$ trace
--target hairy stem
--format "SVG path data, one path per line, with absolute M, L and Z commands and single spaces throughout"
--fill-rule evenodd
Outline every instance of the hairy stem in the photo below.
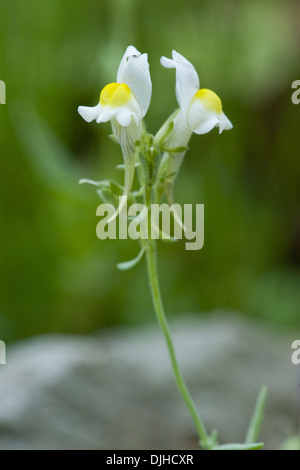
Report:
M 156 245 L 155 240 L 149 240 L 146 249 L 146 256 L 148 273 L 152 298 L 158 322 L 164 335 L 168 350 L 176 383 L 179 390 L 188 408 L 197 430 L 201 443 L 205 445 L 209 440 L 204 425 L 199 417 L 194 403 L 183 378 L 179 368 L 173 344 L 171 337 L 167 320 L 165 315 L 161 297 L 157 271 L 156 252 Z

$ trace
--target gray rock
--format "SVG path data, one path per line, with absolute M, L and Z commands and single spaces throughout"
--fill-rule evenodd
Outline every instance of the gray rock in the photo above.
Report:
M 28 340 L 8 348 L 6 365 L 0 365 L 0 449 L 197 449 L 197 438 L 192 421 L 175 386 L 164 341 L 157 325 L 149 327 L 106 330 L 93 337 L 59 335 L 43 336 Z M 296 333 L 273 331 L 270 326 L 258 324 L 241 317 L 220 312 L 203 318 L 183 315 L 181 319 L 170 323 L 178 358 L 192 395 L 208 429 L 218 428 L 220 442 L 240 442 L 244 437 L 257 395 L 262 385 L 266 384 L 269 390 L 265 417 L 261 437 L 267 449 L 276 449 L 287 438 L 297 433 L 299 424 L 300 388 L 299 366 L 291 364 L 291 342 L 298 338 Z

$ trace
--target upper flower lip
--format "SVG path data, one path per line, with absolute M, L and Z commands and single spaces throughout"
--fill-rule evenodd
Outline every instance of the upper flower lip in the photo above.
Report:
M 118 68 L 116 84 L 111 84 L 107 86 L 119 84 L 124 86 L 122 98 L 119 102 L 113 99 L 115 89 L 110 89 L 112 101 L 109 104 L 109 99 L 101 100 L 96 106 L 92 107 L 80 106 L 78 109 L 79 114 L 88 122 L 95 120 L 99 123 L 108 121 L 115 117 L 121 126 L 128 127 L 134 118 L 136 125 L 140 124 L 141 120 L 145 115 L 150 105 L 152 90 L 152 86 L 149 69 L 148 58 L 148 54 L 142 54 L 133 46 L 128 46 Z M 124 100 L 125 92 L 127 92 L 126 98 Z M 125 90 L 125 86 L 129 88 L 129 90 Z
M 151 99 L 152 87 L 151 79 L 149 70 L 148 55 L 147 53 L 142 54 L 133 46 L 128 46 L 122 59 L 117 74 L 117 83 L 124 83 L 129 86 L 141 108 L 141 116 L 144 117 L 149 107 Z
M 225 129 L 231 129 L 233 126 L 222 110 L 221 101 L 217 95 L 210 90 L 203 89 L 199 90 L 200 86 L 200 80 L 194 66 L 183 56 L 174 50 L 172 52 L 172 59 L 161 57 L 161 64 L 166 68 L 176 68 L 176 94 L 177 100 L 181 109 L 182 116 L 185 123 L 189 128 L 196 133 L 201 134 L 207 133 L 218 125 L 220 134 Z
M 194 67 L 187 59 L 173 49 L 172 54 L 172 59 L 169 59 L 163 56 L 160 61 L 162 65 L 166 68 L 176 68 L 176 95 L 178 103 L 181 109 L 184 116 L 186 115 L 189 105 L 196 92 L 200 89 L 200 83 L 198 75 Z

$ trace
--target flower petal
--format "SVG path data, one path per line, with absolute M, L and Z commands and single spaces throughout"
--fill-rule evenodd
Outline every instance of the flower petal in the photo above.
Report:
M 128 85 L 135 97 L 141 109 L 141 117 L 144 117 L 149 107 L 151 99 L 152 87 L 147 54 L 140 54 L 133 46 L 129 46 L 122 60 L 118 71 L 117 78 L 117 83 L 124 83 Z
M 116 114 L 117 109 L 109 106 L 101 106 L 100 104 L 100 108 L 97 119 L 97 123 L 106 122 L 111 120 Z
M 205 134 L 210 132 L 213 128 L 217 126 L 219 122 L 216 116 L 212 116 L 211 119 L 206 120 L 199 124 L 197 128 L 193 129 L 196 134 Z
M 125 127 L 121 125 L 115 116 L 111 121 L 113 133 L 118 142 L 121 146 L 124 160 L 128 158 L 129 155 L 134 154 L 136 149 L 135 145 L 136 141 L 140 140 L 142 132 L 142 126 L 140 120 L 137 126 L 132 119 L 129 126 Z
M 192 101 L 191 105 L 188 110 L 188 124 L 193 131 L 198 134 L 204 134 L 209 132 L 220 122 L 218 114 L 207 109 L 204 105 L 198 98 Z
M 219 133 L 221 134 L 223 130 L 229 130 L 233 128 L 233 126 L 231 122 L 223 112 L 219 115 Z
M 173 50 L 172 55 L 173 59 L 169 59 L 165 57 L 161 57 L 161 64 L 166 68 L 176 68 L 176 95 L 177 99 L 182 111 L 183 117 L 187 122 L 187 114 L 191 101 L 195 94 L 199 90 L 200 84 L 198 75 L 192 64 L 180 54 Z
M 121 79 L 123 72 L 124 68 L 126 65 L 127 61 L 130 56 L 138 56 L 142 54 L 133 46 L 128 46 L 126 50 L 120 63 L 119 68 L 117 74 L 117 81 L 118 83 L 122 83 L 122 79 Z
M 132 112 L 131 112 L 127 109 L 124 107 L 125 108 L 120 108 L 120 109 L 116 115 L 116 118 L 120 125 L 124 127 L 128 127 L 130 125 L 132 118 Z
M 97 120 L 99 116 L 100 110 L 101 109 L 100 104 L 97 104 L 97 105 L 93 107 L 79 106 L 78 108 L 78 112 L 85 121 L 90 122 L 94 120 Z

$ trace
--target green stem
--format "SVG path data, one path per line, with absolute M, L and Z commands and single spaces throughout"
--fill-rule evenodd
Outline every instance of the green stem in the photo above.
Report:
M 149 240 L 147 245 L 146 252 L 147 266 L 152 298 L 157 318 L 165 338 L 167 345 L 176 382 L 179 390 L 188 408 L 197 430 L 201 444 L 205 446 L 209 441 L 204 425 L 198 415 L 196 408 L 182 376 L 178 365 L 172 340 L 170 335 L 168 323 L 165 315 L 161 297 L 157 271 L 156 254 L 156 245 L 154 240 Z

